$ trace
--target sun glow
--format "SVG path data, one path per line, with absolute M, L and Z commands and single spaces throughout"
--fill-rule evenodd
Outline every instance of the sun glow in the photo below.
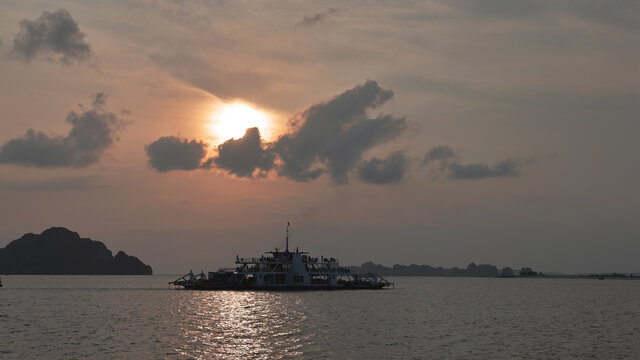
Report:
M 270 124 L 270 118 L 267 113 L 256 109 L 244 103 L 238 102 L 227 104 L 222 104 L 216 107 L 210 118 L 210 128 L 212 135 L 222 141 L 225 141 L 232 138 L 238 139 L 245 135 L 246 128 L 258 127 L 261 133 L 264 137 L 264 132 L 269 130 Z

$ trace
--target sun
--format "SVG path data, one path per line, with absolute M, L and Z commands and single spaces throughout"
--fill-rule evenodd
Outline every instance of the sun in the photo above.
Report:
M 210 117 L 210 129 L 213 136 L 223 141 L 234 138 L 236 139 L 240 138 L 244 135 L 247 128 L 258 127 L 261 133 L 269 126 L 269 117 L 267 113 L 259 110 L 247 104 L 240 102 L 222 104 L 216 106 Z

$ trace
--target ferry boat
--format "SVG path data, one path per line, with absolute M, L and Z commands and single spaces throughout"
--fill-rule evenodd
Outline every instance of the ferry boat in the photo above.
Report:
M 235 268 L 223 269 L 214 272 L 195 274 L 191 271 L 183 276 L 168 284 L 194 290 L 331 290 L 354 289 L 382 289 L 394 285 L 382 277 L 374 273 L 360 274 L 352 273 L 349 268 L 340 266 L 336 258 L 313 257 L 297 248 L 293 251 L 289 251 L 289 223 L 287 223 L 285 251 L 268 251 L 259 258 L 241 258 L 236 255 Z

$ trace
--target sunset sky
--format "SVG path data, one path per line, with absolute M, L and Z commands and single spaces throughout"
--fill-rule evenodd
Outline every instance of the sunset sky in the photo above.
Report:
M 0 2 L 0 247 L 28 232 L 39 233 L 52 226 L 62 226 L 138 257 L 159 273 L 212 270 L 232 264 L 235 255 L 252 256 L 284 244 L 285 224 L 291 221 L 292 247 L 338 258 L 345 266 L 370 261 L 387 265 L 412 263 L 448 267 L 485 263 L 550 272 L 638 272 L 640 248 L 640 2 L 634 1 L 314 1 L 7 1 Z

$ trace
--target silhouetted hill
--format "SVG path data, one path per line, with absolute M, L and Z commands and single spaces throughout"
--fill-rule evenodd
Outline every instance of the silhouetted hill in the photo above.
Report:
M 366 273 L 376 273 L 382 276 L 443 276 L 462 277 L 466 276 L 477 277 L 496 277 L 501 276 L 506 277 L 510 277 L 514 276 L 513 269 L 506 267 L 499 271 L 497 267 L 493 265 L 485 264 L 476 265 L 475 263 L 470 263 L 466 269 L 460 269 L 456 267 L 450 269 L 439 267 L 434 267 L 427 265 L 393 265 L 393 267 L 388 267 L 371 262 L 367 262 L 359 266 L 350 266 L 351 272 Z M 531 272 L 530 268 L 524 268 Z M 520 275 L 525 276 L 521 271 Z
M 513 269 L 512 269 L 509 267 L 504 267 L 500 272 L 500 277 L 514 277 L 515 275 Z
M 135 257 L 120 251 L 114 258 L 111 251 L 101 242 L 81 237 L 76 233 L 62 227 L 52 227 L 39 235 L 30 233 L 24 235 L 19 239 L 13 241 L 4 248 L 0 249 L 0 274 L 32 274 L 113 275 L 152 275 L 152 267 L 145 264 Z

